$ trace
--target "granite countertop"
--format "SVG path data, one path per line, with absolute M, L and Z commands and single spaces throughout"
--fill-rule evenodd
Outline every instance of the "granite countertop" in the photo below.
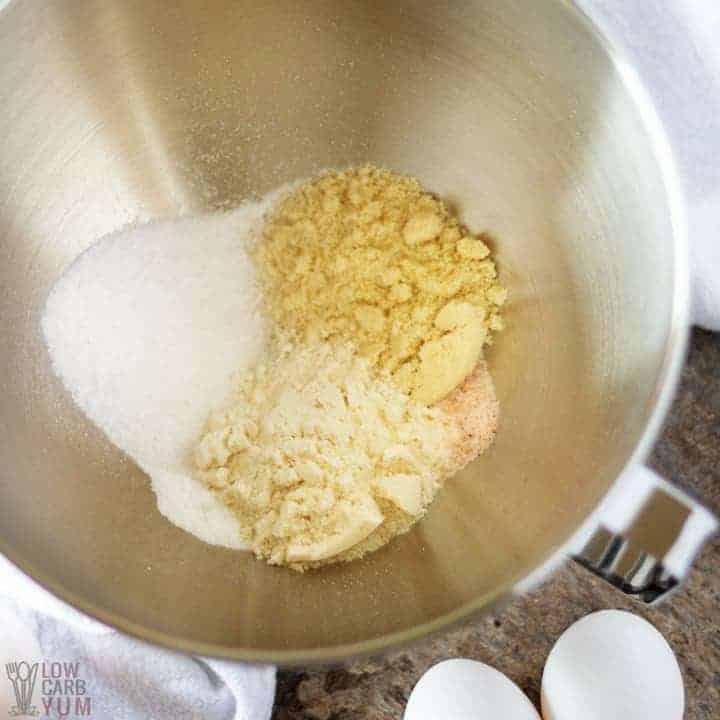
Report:
M 433 664 L 451 657 L 467 657 L 490 663 L 513 679 L 537 705 L 542 668 L 551 646 L 564 629 L 580 617 L 598 609 L 615 608 L 632 610 L 649 620 L 664 634 L 676 653 L 684 678 L 686 690 L 686 720 L 716 720 L 720 715 L 720 538 L 716 538 L 702 551 L 686 584 L 659 607 L 647 608 L 624 597 L 598 579 L 571 563 L 535 592 L 514 602 L 499 615 L 485 617 L 418 645 L 381 658 L 360 661 L 341 669 L 326 671 L 281 671 L 278 675 L 278 689 L 273 720 L 388 720 L 402 717 L 407 698 L 420 675 Z M 702 497 L 715 512 L 720 514 L 720 335 L 695 329 L 679 393 L 651 463 L 661 474 Z

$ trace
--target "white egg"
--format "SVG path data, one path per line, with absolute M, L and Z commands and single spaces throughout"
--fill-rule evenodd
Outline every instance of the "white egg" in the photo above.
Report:
M 455 659 L 442 662 L 434 666 L 423 675 L 413 690 L 404 713 L 404 720 L 540 720 L 537 711 L 518 686 L 502 673 L 483 663 L 465 659 Z
M 608 610 L 589 615 L 574 624 L 558 639 L 547 660 L 542 681 L 542 712 L 545 720 L 668 720 L 681 720 L 684 712 L 684 689 L 682 677 L 674 654 L 662 635 L 646 620 L 627 612 Z

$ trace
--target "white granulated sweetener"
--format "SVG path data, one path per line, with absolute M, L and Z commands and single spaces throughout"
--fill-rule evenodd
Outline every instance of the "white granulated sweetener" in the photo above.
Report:
M 266 330 L 248 247 L 259 233 L 263 217 L 271 201 L 270 197 L 262 203 L 251 203 L 230 213 L 156 222 L 107 236 L 83 253 L 58 280 L 48 298 L 41 325 L 55 370 L 85 413 L 151 477 L 160 512 L 181 528 L 209 543 L 244 549 L 237 518 L 193 473 L 192 453 L 211 409 L 228 395 L 232 374 L 254 365 L 265 344 Z

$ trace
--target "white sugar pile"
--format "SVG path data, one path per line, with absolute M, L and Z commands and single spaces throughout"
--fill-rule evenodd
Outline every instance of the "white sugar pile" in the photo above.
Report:
M 226 214 L 157 222 L 105 237 L 80 256 L 57 282 L 47 301 L 42 326 L 54 368 L 85 413 L 151 477 L 160 512 L 178 526 L 207 542 L 237 548 L 244 547 L 238 534 L 238 524 L 231 511 L 192 474 L 192 452 L 210 410 L 226 397 L 233 373 L 248 367 L 258 358 L 265 341 L 265 327 L 260 308 L 261 296 L 246 249 L 258 232 L 271 198 Z

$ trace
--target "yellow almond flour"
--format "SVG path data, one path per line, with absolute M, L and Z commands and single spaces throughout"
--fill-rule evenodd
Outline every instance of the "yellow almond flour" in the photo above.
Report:
M 259 273 L 264 282 L 269 312 L 281 328 L 307 340 L 340 338 L 354 343 L 371 364 L 390 373 L 396 384 L 419 402 L 431 405 L 446 396 L 470 374 L 481 356 L 482 347 L 502 324 L 498 311 L 507 293 L 498 283 L 495 265 L 482 238 L 469 233 L 439 200 L 423 190 L 417 180 L 371 166 L 339 172 L 331 172 L 292 191 L 271 214 L 255 252 Z
M 386 377 L 376 371 L 347 344 L 321 342 L 295 346 L 287 344 L 277 349 L 270 360 L 239 377 L 226 406 L 212 414 L 195 455 L 202 479 L 238 514 L 244 536 L 258 557 L 298 569 L 360 557 L 408 529 L 424 513 L 445 478 L 468 460 L 458 449 L 472 431 L 447 412 L 415 402 Z M 485 443 L 491 439 L 497 410 L 493 395 L 485 406 L 490 415 L 474 442 Z M 492 385 L 482 387 L 492 394 Z

